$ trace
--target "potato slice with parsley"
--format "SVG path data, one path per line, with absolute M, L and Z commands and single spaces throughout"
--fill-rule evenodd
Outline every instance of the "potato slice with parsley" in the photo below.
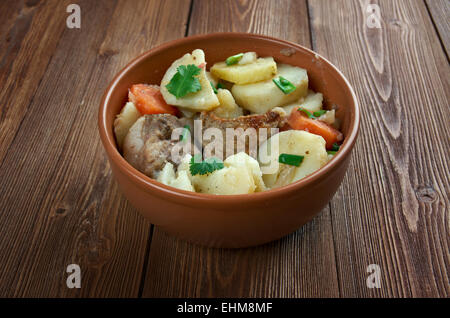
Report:
M 298 167 L 280 163 L 277 172 L 263 175 L 263 179 L 267 187 L 274 188 L 286 185 L 305 177 L 319 169 L 328 162 L 328 155 L 325 146 L 325 141 L 321 136 L 298 130 L 289 130 L 281 132 L 277 135 L 279 139 L 279 147 L 278 152 L 274 151 L 269 158 L 278 162 L 280 154 L 285 154 L 299 156 L 303 156 L 303 160 Z M 264 154 L 271 153 L 267 148 L 271 145 L 270 139 L 260 146 L 259 153 L 261 158 Z
M 136 107 L 132 102 L 128 102 L 121 111 L 116 117 L 114 121 L 114 130 L 117 142 L 119 149 L 122 149 L 123 143 L 126 136 L 128 132 L 131 127 L 137 120 L 141 115 L 141 114 Z
M 246 64 L 239 64 L 239 60 L 236 64 L 231 65 L 227 65 L 226 62 L 220 62 L 213 65 L 210 70 L 212 74 L 220 79 L 237 84 L 245 84 L 258 82 L 272 78 L 277 72 L 277 65 L 272 57 L 259 58 L 252 62 L 251 61 L 253 55 L 246 57 L 244 53 L 242 60 L 246 61 L 249 60 L 250 62 Z
M 234 85 L 232 88 L 232 93 L 237 103 L 237 104 L 253 113 L 261 114 L 265 113 L 275 107 L 282 106 L 292 102 L 307 95 L 308 87 L 308 78 L 306 70 L 301 68 L 283 64 L 279 64 L 276 76 L 264 81 L 256 83 L 243 85 Z M 281 76 L 287 80 L 295 86 L 295 90 L 287 95 L 273 82 L 272 78 L 278 78 Z
M 190 161 L 192 157 L 188 155 L 185 156 L 178 168 L 179 175 L 183 171 L 187 173 L 196 191 L 202 193 L 207 193 L 219 195 L 227 195 L 252 193 L 265 190 L 266 188 L 262 179 L 262 173 L 259 167 L 259 163 L 247 154 L 242 152 L 227 158 L 223 163 L 222 168 L 202 175 L 198 174 L 192 175 L 190 169 Z
M 172 64 L 166 72 L 161 82 L 161 92 L 167 104 L 181 107 L 193 111 L 205 111 L 213 109 L 219 105 L 219 101 L 211 86 L 210 82 L 206 74 L 205 67 L 206 64 L 204 50 L 196 49 L 190 54 L 186 54 L 182 57 L 174 62 Z M 178 80 L 176 83 L 174 79 L 175 75 Z M 173 94 L 174 91 L 179 92 L 179 94 Z

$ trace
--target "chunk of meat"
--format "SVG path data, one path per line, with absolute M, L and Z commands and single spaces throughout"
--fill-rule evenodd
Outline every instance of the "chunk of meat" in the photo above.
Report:
M 200 118 L 203 122 L 203 127 L 204 129 L 212 127 L 219 128 L 225 132 L 226 128 L 243 128 L 244 130 L 248 128 L 253 128 L 257 130 L 261 128 L 278 128 L 283 127 L 287 120 L 286 113 L 282 109 L 277 107 L 263 114 L 257 114 L 242 116 L 234 118 L 223 118 L 219 117 L 213 112 L 201 112 Z
M 165 114 L 158 114 L 156 115 L 145 115 L 139 118 L 130 129 L 124 141 L 124 158 L 135 168 L 151 178 L 156 178 L 166 163 L 170 162 L 175 165 L 177 164 L 172 160 L 171 155 L 172 148 L 179 141 L 175 140 L 171 140 L 172 130 L 176 128 L 184 127 L 188 123 L 186 119 L 179 119 L 173 115 Z
M 286 125 L 287 119 L 286 113 L 282 109 L 277 107 L 263 114 L 258 114 L 242 116 L 234 118 L 220 118 L 213 112 L 202 112 L 200 115 L 200 119 L 202 120 L 203 130 L 210 128 L 216 128 L 221 129 L 224 143 L 222 153 L 216 153 L 214 156 L 224 159 L 230 155 L 235 154 L 243 150 L 237 149 L 239 137 L 244 141 L 245 139 L 245 152 L 253 157 L 256 157 L 257 147 L 262 142 L 271 137 L 274 133 L 271 128 L 280 128 Z M 235 147 L 231 149 L 227 147 L 226 132 L 227 127 L 235 129 L 235 136 L 230 143 Z M 249 138 L 246 138 L 245 131 L 250 128 L 256 132 L 256 144 L 252 145 Z M 267 129 L 267 134 L 266 138 L 260 140 L 260 136 L 259 131 L 262 127 Z M 212 141 L 203 139 L 203 148 Z

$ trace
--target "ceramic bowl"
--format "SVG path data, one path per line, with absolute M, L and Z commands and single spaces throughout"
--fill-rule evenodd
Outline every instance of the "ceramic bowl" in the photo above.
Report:
M 278 239 L 296 230 L 309 221 L 327 205 L 343 180 L 358 133 L 360 113 L 356 97 L 348 81 L 340 71 L 328 61 L 316 53 L 297 44 L 266 36 L 241 33 L 217 33 L 183 38 L 156 47 L 136 58 L 117 74 L 107 88 L 100 105 L 98 123 L 101 140 L 106 152 L 114 176 L 122 192 L 132 205 L 148 220 L 168 233 L 191 242 L 207 246 L 237 248 L 258 245 Z M 273 56 L 277 62 L 301 67 L 307 70 L 309 78 L 310 88 L 323 94 L 326 108 L 337 108 L 336 115 L 342 122 L 341 130 L 345 139 L 337 155 L 326 165 L 314 173 L 292 184 L 268 191 L 251 194 L 222 196 L 187 192 L 170 187 L 151 179 L 135 169 L 123 158 L 117 148 L 113 131 L 113 121 L 127 100 L 129 86 L 138 83 L 159 84 L 165 72 L 173 61 L 198 48 L 203 49 L 209 66 L 239 52 L 255 51 L 260 56 Z

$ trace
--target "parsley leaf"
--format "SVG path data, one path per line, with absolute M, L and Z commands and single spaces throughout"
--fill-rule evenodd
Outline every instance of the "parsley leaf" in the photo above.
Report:
M 200 161 L 199 155 L 196 155 L 191 158 L 190 165 L 190 171 L 192 175 L 204 175 L 224 168 L 224 166 L 223 162 L 219 159 L 214 157 L 208 158 L 203 161 Z
M 195 76 L 199 74 L 201 69 L 192 63 L 188 65 L 181 65 L 177 68 L 177 72 L 172 78 L 170 82 L 166 86 L 169 92 L 177 98 L 177 99 L 186 95 L 189 93 L 193 93 L 201 90 L 201 85 L 199 79 Z

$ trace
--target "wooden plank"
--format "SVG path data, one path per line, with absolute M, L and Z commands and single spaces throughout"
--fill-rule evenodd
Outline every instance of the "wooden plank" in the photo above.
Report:
M 1 1 L 0 6 L 0 16 L 2 23 L 0 27 L 0 87 L 2 87 L 0 94 L 1 103 L 0 108 L 0 165 L 28 109 L 30 103 L 42 78 L 64 29 L 65 21 L 60 15 L 55 15 L 54 12 L 65 12 L 65 3 L 60 1 L 33 2 L 13 1 Z
M 192 245 L 165 234 L 156 227 L 153 234 L 148 267 L 143 294 L 144 297 L 310 297 L 338 297 L 338 286 L 332 235 L 330 212 L 327 208 L 311 222 L 293 234 L 281 240 L 259 247 L 238 250 L 220 249 L 210 249 Z M 276 36 L 310 47 L 306 1 L 259 1 L 242 2 L 238 1 L 194 1 L 188 34 L 194 34 L 224 31 L 236 31 L 258 33 Z
M 381 29 L 368 29 L 365 12 L 368 1 L 336 1 L 318 0 L 309 2 L 312 31 L 316 51 L 333 61 L 346 75 L 355 88 L 362 110 L 361 131 L 350 168 L 343 184 L 332 202 L 332 219 L 336 250 L 341 295 L 347 297 L 448 297 L 450 292 L 449 275 L 450 262 L 449 251 L 449 180 L 448 176 L 449 138 L 449 88 L 448 81 L 449 67 L 445 55 L 440 46 L 430 18 L 423 1 L 379 1 L 381 12 Z M 366 287 L 367 269 L 368 264 L 378 264 L 381 269 L 381 289 L 370 289 Z
M 82 29 L 65 29 L 53 57 L 29 107 L 19 131 L 4 159 L 0 172 L 0 224 L 5 234 L 0 243 L 0 268 L 0 295 L 24 297 L 88 296 L 93 297 L 138 297 L 150 226 L 125 200 L 112 179 L 111 172 L 98 137 L 96 120 L 99 102 L 104 89 L 113 76 L 127 61 L 158 43 L 184 36 L 190 1 L 134 1 L 132 6 L 129 1 L 78 1 L 82 15 Z M 80 265 L 82 278 L 81 289 L 66 288 L 66 266 L 73 263 Z M 53 13 L 65 22 L 67 14 L 64 10 Z M 172 15 L 179 17 L 177 23 L 171 19 Z
M 439 37 L 446 51 L 447 57 L 448 59 L 450 47 L 450 1 L 446 0 L 426 0 L 426 4 L 438 33 L 439 33 Z

